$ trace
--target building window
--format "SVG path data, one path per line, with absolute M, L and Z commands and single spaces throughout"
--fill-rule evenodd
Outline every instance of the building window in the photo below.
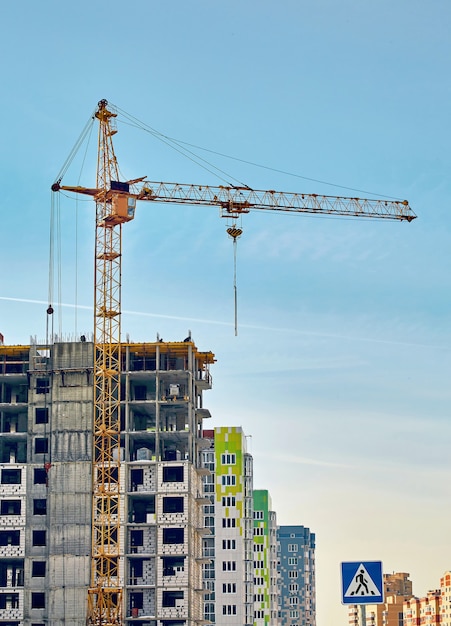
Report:
M 0 546 L 6 546 L 10 545 L 15 546 L 20 546 L 20 530 L 7 530 L 5 531 L 0 531 Z
M 223 583 L 223 593 L 226 594 L 236 593 L 236 583 Z
M 298 604 L 298 597 L 294 596 L 290 597 L 289 598 L 289 604 L 293 606 Z
M 34 479 L 34 484 L 46 484 L 47 480 L 47 474 L 45 469 L 43 468 L 34 468 L 34 475 L 33 473 Z
M 49 420 L 49 410 L 46 406 L 46 408 L 35 408 L 35 424 L 47 424 Z
M 0 515 L 21 515 L 21 500 L 2 500 L 0 507 Z
M 184 543 L 184 528 L 163 528 L 163 544 L 179 544 Z
M 237 613 L 237 609 L 236 605 L 223 605 L 222 607 L 222 611 L 223 615 L 236 615 Z
M 163 591 L 162 606 L 165 607 L 175 607 L 179 605 L 181 600 L 183 603 L 184 595 L 184 591 Z
M 224 550 L 229 549 L 236 549 L 236 540 L 234 539 L 226 539 L 222 540 L 222 547 Z
M 1 469 L 1 484 L 21 484 L 21 469 Z
M 208 538 L 204 538 L 202 542 L 202 553 L 204 557 L 215 557 L 215 552 L 214 539 L 215 538 L 212 537 Z
M 19 608 L 19 593 L 0 593 L 0 609 L 15 609 Z
M 46 544 L 46 531 L 44 530 L 34 530 L 32 534 L 32 545 L 35 546 L 45 546 Z
M 166 557 L 162 557 L 163 563 L 163 576 L 174 576 L 178 572 L 183 572 L 185 568 L 184 569 L 185 561 L 185 556 L 168 556 Z
M 32 577 L 45 577 L 46 571 L 46 562 L 44 561 L 33 561 L 32 564 Z
M 136 553 L 139 546 L 143 546 L 143 530 L 131 530 L 130 533 L 130 541 L 131 551 L 132 553 Z
M 288 552 L 298 552 L 298 545 L 296 544 L 288 544 Z
M 184 509 L 184 497 L 163 497 L 163 513 L 182 513 Z
M 143 592 L 131 592 L 130 595 L 130 605 L 131 609 L 142 609 L 143 607 L 144 600 L 143 599 Z
M 139 469 L 132 469 L 130 473 L 131 490 L 133 491 L 137 491 L 138 487 L 138 485 L 142 485 L 144 480 L 144 473 L 142 468 L 137 468 Z
M 235 486 L 236 484 L 236 476 L 234 475 L 228 475 L 230 474 L 221 476 L 221 484 L 224 486 Z
M 254 511 L 253 514 L 253 518 L 257 520 L 263 520 L 264 518 L 264 512 L 262 511 Z
M 203 578 L 204 580 L 209 579 L 215 579 L 216 577 L 215 569 L 214 567 L 214 563 L 208 563 L 203 566 Z
M 203 477 L 203 481 L 204 493 L 214 493 L 215 491 L 215 479 L 213 475 L 209 475 L 211 476 L 207 476 Z
M 264 528 L 262 527 L 254 527 L 253 532 L 254 536 L 263 536 L 264 534 Z
M 45 394 L 49 393 L 50 387 L 50 380 L 47 376 L 46 378 L 37 378 L 36 383 L 36 393 L 39 394 Z
M 214 623 L 215 617 L 215 607 L 214 603 L 210 602 L 206 602 L 204 605 L 204 610 L 205 618 Z
M 221 455 L 221 461 L 222 465 L 235 465 L 236 463 L 236 455 L 233 453 L 225 453 Z
M 31 597 L 31 607 L 35 609 L 40 609 L 45 608 L 45 593 L 36 592 L 32 592 Z
M 34 499 L 33 502 L 33 514 L 36 515 L 46 515 L 46 506 L 47 504 L 46 499 Z
M 236 562 L 234 561 L 223 561 L 222 566 L 223 571 L 236 571 Z
M 296 570 L 290 570 L 288 573 L 289 578 L 298 578 L 298 571 Z
M 235 506 L 236 504 L 236 497 L 234 496 L 223 496 L 222 499 L 222 506 L 226 507 Z
M 236 526 L 236 519 L 234 518 L 223 518 L 222 521 L 222 527 L 225 528 L 235 528 Z
M 48 453 L 48 438 L 36 438 L 35 441 L 35 454 L 44 454 Z
M 297 565 L 297 557 L 288 557 L 288 565 Z
M 298 592 L 298 584 L 296 583 L 291 583 L 289 586 L 289 590 L 291 593 Z
M 299 617 L 299 613 L 298 610 L 290 610 L 289 614 L 290 616 L 290 618 L 295 618 L 295 619 Z
M 184 470 L 183 466 L 163 466 L 163 482 L 184 482 Z

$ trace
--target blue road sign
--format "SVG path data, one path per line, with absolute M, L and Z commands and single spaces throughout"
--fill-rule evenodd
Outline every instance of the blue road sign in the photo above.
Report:
M 345 562 L 341 563 L 342 599 L 342 604 L 380 604 L 384 602 L 382 562 L 378 561 L 364 561 L 362 562 Z

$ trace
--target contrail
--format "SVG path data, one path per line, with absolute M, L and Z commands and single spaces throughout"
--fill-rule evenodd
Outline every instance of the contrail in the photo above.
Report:
M 443 345 L 426 344 L 406 341 L 397 341 L 389 339 L 383 339 L 323 332 L 259 325 L 242 323 L 239 328 L 274 332 L 287 333 L 312 337 L 317 337 L 350 341 L 384 344 L 388 345 L 409 346 L 427 348 L 444 349 Z M 149 317 L 154 318 L 223 326 L 229 327 L 233 327 L 234 323 L 225 321 L 199 318 L 192 318 L 188 317 L 138 311 L 123 310 L 121 314 Z M 48 301 L 0 296 L 0 300 L 23 303 L 44 305 L 48 305 Z M 65 308 L 73 308 L 87 310 L 94 310 L 92 306 L 64 303 L 58 305 Z
M 181 321 L 186 321 L 229 326 L 233 326 L 233 324 L 225 321 L 212 320 L 197 318 L 193 318 L 145 312 L 123 310 L 122 314 L 142 316 L 164 319 L 169 319 Z M 43 305 L 48 305 L 47 301 L 29 299 L 8 297 L 0 296 L 0 300 L 10 301 L 15 302 L 36 304 Z M 93 310 L 92 306 L 64 303 L 60 303 L 58 306 L 69 308 L 88 310 Z

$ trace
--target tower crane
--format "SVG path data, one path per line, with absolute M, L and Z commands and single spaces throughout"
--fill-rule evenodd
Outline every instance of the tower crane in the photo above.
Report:
M 96 187 L 63 186 L 61 177 L 51 187 L 56 192 L 61 190 L 93 196 L 96 206 L 95 249 L 94 372 L 93 465 L 92 505 L 92 542 L 90 586 L 88 590 L 88 624 L 99 626 L 114 626 L 122 624 L 122 589 L 120 573 L 120 450 L 121 288 L 122 225 L 134 219 L 137 201 L 144 201 L 214 206 L 219 207 L 221 216 L 234 221 L 253 210 L 289 213 L 361 217 L 411 222 L 416 216 L 406 201 L 365 199 L 282 192 L 272 190 L 258 191 L 246 187 L 216 186 L 155 182 L 146 181 L 145 177 L 127 181 L 119 181 L 119 172 L 112 139 L 116 131 L 115 119 L 116 115 L 106 100 L 101 100 L 94 114 L 99 123 Z M 234 223 L 227 231 L 234 241 L 242 232 Z

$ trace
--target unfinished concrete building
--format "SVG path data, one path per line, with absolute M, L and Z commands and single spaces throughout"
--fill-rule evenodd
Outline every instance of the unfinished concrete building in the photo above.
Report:
M 92 505 L 93 344 L 83 339 L 77 342 L 59 342 L 49 346 L 0 346 L 0 624 L 12 626 L 83 626 L 86 620 L 87 592 L 91 580 Z M 211 387 L 210 365 L 215 361 L 212 353 L 199 351 L 188 337 L 184 342 L 128 343 L 123 345 L 121 360 L 121 445 L 119 518 L 121 551 L 120 574 L 123 591 L 123 623 L 129 626 L 192 626 L 203 622 L 202 563 L 202 539 L 207 531 L 203 523 L 202 466 L 202 420 L 210 415 L 203 406 L 202 393 Z

